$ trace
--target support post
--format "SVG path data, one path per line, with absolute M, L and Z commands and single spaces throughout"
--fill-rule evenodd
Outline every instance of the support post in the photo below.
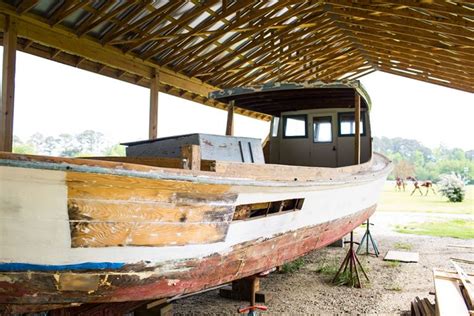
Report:
M 233 120 L 234 112 L 234 107 L 235 101 L 233 100 L 229 102 L 228 109 L 226 129 L 226 135 L 229 136 L 233 136 L 234 132 L 234 118 Z
M 150 101 L 149 124 L 149 139 L 153 139 L 157 138 L 158 134 L 158 117 L 159 95 L 159 74 L 156 70 L 151 79 L 150 90 Z
M 361 110 L 361 103 L 360 96 L 356 91 L 355 96 L 355 113 L 354 118 L 355 130 L 354 141 L 355 139 L 355 144 L 354 154 L 355 152 L 354 160 L 354 164 L 358 165 L 361 161 L 361 145 L 360 147 L 361 141 L 360 132 Z
M 15 81 L 16 52 L 17 38 L 17 25 L 16 18 L 8 15 L 5 18 L 5 23 L 3 41 L 4 50 L 3 51 L 2 87 L 2 91 L 0 107 L 0 151 L 12 152 L 13 134 L 14 103 Z

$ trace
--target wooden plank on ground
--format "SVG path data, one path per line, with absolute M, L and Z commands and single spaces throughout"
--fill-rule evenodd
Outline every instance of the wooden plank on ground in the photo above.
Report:
M 434 270 L 434 278 L 436 297 L 436 314 L 441 316 L 446 315 L 458 315 L 460 316 L 465 315 L 469 315 L 469 312 L 464 300 L 461 290 L 459 286 L 459 281 L 445 278 L 438 276 L 438 271 Z

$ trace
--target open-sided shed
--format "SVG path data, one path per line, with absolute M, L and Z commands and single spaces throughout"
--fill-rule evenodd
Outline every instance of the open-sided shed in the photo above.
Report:
M 0 26 L 3 30 L 4 55 L 0 131 L 0 150 L 11 151 L 13 119 L 15 52 L 19 50 L 142 86 L 150 87 L 150 138 L 156 137 L 157 123 L 158 91 L 167 93 L 212 106 L 225 109 L 228 105 L 208 98 L 209 92 L 223 88 L 279 82 L 301 82 L 346 80 L 350 81 L 377 70 L 391 73 L 470 92 L 474 92 L 474 5 L 472 1 L 412 0 L 361 0 L 357 1 L 335 0 L 321 1 L 299 0 L 169 0 L 1 0 L 0 5 Z M 271 116 L 248 109 L 235 107 L 235 112 L 267 121 Z

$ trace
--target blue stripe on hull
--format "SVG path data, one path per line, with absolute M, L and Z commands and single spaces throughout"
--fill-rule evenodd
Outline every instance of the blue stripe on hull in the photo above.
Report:
M 85 262 L 85 263 L 62 265 L 42 265 L 38 264 L 16 263 L 0 263 L 0 271 L 7 272 L 34 271 L 54 271 L 77 270 L 99 270 L 118 269 L 123 267 L 125 263 L 101 262 Z

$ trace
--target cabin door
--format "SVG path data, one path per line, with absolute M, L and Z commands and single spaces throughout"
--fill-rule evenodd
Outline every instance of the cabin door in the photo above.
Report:
M 311 161 L 311 165 L 321 167 L 337 167 L 337 132 L 335 128 L 335 115 L 328 115 L 314 116 L 312 119 L 312 132 Z

